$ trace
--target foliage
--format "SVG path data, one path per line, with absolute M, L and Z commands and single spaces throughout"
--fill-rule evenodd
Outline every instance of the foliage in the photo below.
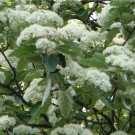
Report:
M 0 0 L 0 135 L 111 135 L 135 135 L 135 52 L 135 4 L 134 0 L 86 0 Z

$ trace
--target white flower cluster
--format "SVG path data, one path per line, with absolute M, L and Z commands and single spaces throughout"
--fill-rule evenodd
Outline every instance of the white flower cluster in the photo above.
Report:
M 47 110 L 47 115 L 49 119 L 49 122 L 54 125 L 55 125 L 55 123 L 59 121 L 59 120 L 56 115 L 55 110 L 58 108 L 56 106 L 52 105 L 50 105 L 48 111 Z
M 16 5 L 15 8 L 16 10 L 27 11 L 29 13 L 33 13 L 33 12 L 38 10 L 38 9 L 35 5 L 31 4 L 27 4 L 23 5 Z
M 113 135 L 128 135 L 126 132 L 122 131 L 117 131 L 113 133 L 110 134 Z
M 113 8 L 109 3 L 108 4 L 103 7 L 105 8 L 102 8 L 102 10 L 100 14 L 98 14 L 97 18 L 98 24 L 102 26 L 103 25 L 106 20 L 107 22 L 108 14 L 109 16 L 109 11 L 112 7 Z
M 35 11 L 28 17 L 26 21 L 27 21 L 32 24 L 33 24 L 37 23 L 41 25 L 45 25 L 46 27 L 46 25 L 51 26 L 52 25 L 53 26 L 57 25 L 55 26 L 62 26 L 63 24 L 63 19 L 56 13 L 52 11 L 46 10 L 38 10 L 40 11 Z
M 16 135 L 40 135 L 40 131 L 41 132 L 38 128 L 33 128 L 29 126 L 24 125 L 20 125 L 18 126 L 13 128 L 13 133 Z
M 24 29 L 21 33 L 17 40 L 17 45 L 19 45 L 24 41 L 28 40 L 32 38 L 41 38 L 43 37 L 54 40 L 58 39 L 58 37 L 57 30 L 55 28 L 51 27 L 46 27 L 36 24 L 34 24 Z
M 25 22 L 27 17 L 31 15 L 26 11 L 17 10 L 8 8 L 5 8 L 4 10 L 0 12 L 0 21 L 2 21 L 4 23 L 8 20 L 10 24 L 10 28 L 11 28 L 14 29 L 12 28 L 16 29 L 18 25 L 24 22 Z
M 36 48 L 39 49 L 40 49 L 44 52 L 50 53 L 53 52 L 56 47 L 57 46 L 55 42 L 52 41 L 47 39 L 48 38 L 40 38 L 40 40 L 39 38 L 35 44 Z
M 62 4 L 66 4 L 70 6 L 70 7 L 74 7 L 76 5 L 81 5 L 81 4 L 80 0 L 56 0 L 56 1 L 53 5 L 53 9 L 56 13 Z
M 75 39 L 79 39 L 83 36 L 85 36 L 89 31 L 83 26 L 85 25 L 80 24 L 76 24 L 70 23 L 65 26 L 59 29 L 58 31 L 61 36 L 66 39 L 70 38 Z
M 89 31 L 87 34 L 86 31 L 84 36 L 82 36 L 81 40 L 82 44 L 86 45 L 84 44 L 88 45 L 86 46 L 95 45 L 104 41 L 106 37 L 106 32 L 102 33 L 101 33 L 97 31 Z
M 15 125 L 16 121 L 13 117 L 10 117 L 7 115 L 0 117 L 0 130 L 4 130 L 10 127 Z
M 66 63 L 67 67 L 62 69 L 61 70 L 60 72 L 66 76 L 73 76 L 77 77 L 76 83 L 80 83 L 78 84 L 83 85 L 84 82 L 87 81 L 88 81 L 88 83 L 92 84 L 102 90 L 106 92 L 110 90 L 111 90 L 112 86 L 110 82 L 110 78 L 109 77 L 106 73 L 102 72 L 97 69 L 89 68 L 82 68 L 78 63 L 73 61 L 70 58 L 66 60 Z
M 51 133 L 51 135 L 58 135 L 62 134 L 69 135 L 79 135 L 77 134 L 84 135 L 93 135 L 93 134 L 90 130 L 86 129 L 83 129 L 80 125 L 76 124 L 66 124 L 63 128 L 59 128 L 61 127 L 54 129 Z
M 121 67 L 121 68 L 126 71 L 130 71 L 134 73 L 135 73 L 135 66 L 134 61 L 135 63 L 135 57 L 133 53 L 127 48 L 123 46 L 119 46 L 115 45 L 114 46 L 108 47 L 103 51 L 103 54 L 106 55 L 106 63 L 111 64 L 113 66 Z
M 32 104 L 38 103 L 37 102 L 42 100 L 43 94 L 45 90 L 46 89 L 42 86 L 38 86 L 38 84 L 42 79 L 43 78 L 39 78 L 37 79 L 33 79 L 33 80 L 30 84 L 30 85 L 26 90 L 23 96 L 24 99 L 28 102 L 30 102 L 31 100 Z

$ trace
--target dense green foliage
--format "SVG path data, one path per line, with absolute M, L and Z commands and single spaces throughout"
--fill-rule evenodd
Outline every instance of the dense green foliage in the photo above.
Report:
M 135 4 L 134 0 L 111 0 L 109 1 L 103 0 L 36 0 L 0 0 L 0 103 L 0 135 L 88 135 L 124 135 L 128 134 L 135 135 L 135 46 Z M 77 125 L 80 125 L 81 131 L 77 130 Z M 17 128 L 22 124 L 27 127 Z M 30 130 L 32 132 L 26 132 Z

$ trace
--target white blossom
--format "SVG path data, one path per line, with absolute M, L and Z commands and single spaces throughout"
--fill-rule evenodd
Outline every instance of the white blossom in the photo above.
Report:
M 28 40 L 32 38 L 36 38 L 40 37 L 40 38 L 44 37 L 50 39 L 58 39 L 58 37 L 57 30 L 55 28 L 51 27 L 44 27 L 37 24 L 34 24 L 24 29 L 21 33 L 17 40 L 17 45 L 19 45 L 24 41 Z
M 8 20 L 10 24 L 10 26 L 13 30 L 13 28 L 17 28 L 18 25 L 26 21 L 26 19 L 30 14 L 26 11 L 16 10 L 8 8 L 6 9 L 5 9 L 4 13 L 5 13 L 2 20 L 5 21 L 3 20 L 7 21 Z M 8 19 L 5 19 L 6 18 Z
M 57 107 L 53 105 L 50 105 L 48 111 L 47 110 L 47 115 L 49 119 L 49 122 L 54 125 L 55 125 L 55 123 L 59 121 L 59 120 L 56 115 L 55 110 L 57 110 Z
M 135 59 L 135 55 L 127 48 L 123 46 L 119 46 L 115 45 L 114 46 L 108 47 L 103 51 L 103 54 L 106 55 L 106 62 L 107 64 L 111 64 L 113 66 L 119 67 L 126 71 L 130 71 L 134 73 L 135 73 L 135 64 L 134 66 Z
M 37 128 L 33 128 L 29 126 L 24 125 L 20 125 L 18 126 L 13 128 L 13 133 L 17 135 L 22 135 L 26 134 L 31 135 L 40 135 L 40 130 Z
M 128 135 L 126 132 L 122 131 L 117 131 L 113 133 L 110 134 L 113 135 Z
M 135 61 L 135 58 L 130 58 L 129 56 L 122 54 L 120 55 L 111 55 L 107 57 L 106 58 L 106 63 L 111 64 L 113 66 L 121 67 L 122 69 L 126 71 L 130 71 L 134 73 L 135 73 L 135 63 L 134 65 Z
M 77 38 L 75 39 L 80 39 L 81 37 L 86 35 L 89 31 L 83 26 L 85 25 L 80 24 L 76 24 L 70 23 L 65 26 L 59 29 L 58 31 L 61 36 L 66 39 L 70 38 L 74 39 Z
M 39 49 L 40 49 L 44 52 L 48 52 L 49 53 L 53 52 L 57 45 L 56 44 L 56 43 L 52 41 L 47 39 L 48 38 L 41 38 L 40 40 L 39 38 L 35 44 L 36 48 Z
M 114 46 L 107 47 L 103 52 L 104 55 L 108 55 L 112 54 L 117 55 L 123 54 L 127 55 L 131 57 L 135 56 L 134 55 L 127 47 L 123 46 L 113 45 Z
M 31 102 L 30 101 L 34 104 L 37 103 L 37 102 L 42 100 L 44 91 L 46 89 L 42 86 L 38 86 L 38 84 L 42 79 L 43 78 L 39 78 L 37 79 L 33 79 L 33 80 L 30 84 L 30 85 L 26 90 L 23 96 L 23 97 L 27 102 Z
M 7 115 L 0 117 L 0 130 L 4 130 L 10 127 L 15 125 L 16 121 L 13 117 L 10 117 Z
M 102 90 L 106 92 L 107 91 L 111 90 L 112 86 L 110 82 L 110 78 L 109 77 L 106 73 L 102 72 L 97 69 L 91 68 L 82 68 L 77 62 L 73 61 L 69 58 L 70 59 L 66 59 L 66 65 L 68 65 L 64 68 L 63 69 L 62 67 L 60 72 L 66 76 L 73 76 L 77 77 L 77 80 L 75 82 L 81 85 L 83 85 L 86 80 L 89 84 L 92 84 Z
M 109 13 L 109 11 L 112 7 L 113 8 L 109 3 L 108 4 L 103 7 L 105 8 L 102 8 L 102 10 L 100 14 L 98 14 L 97 18 L 98 24 L 102 26 L 103 25 L 105 21 L 107 21 Z
M 64 127 L 63 128 L 59 128 L 59 127 L 55 129 L 51 132 L 51 135 L 58 135 L 62 134 L 69 135 L 79 135 L 77 134 L 84 135 L 93 135 L 93 134 L 90 130 L 82 128 L 81 125 L 75 124 L 71 124 L 73 123 L 64 125 Z
M 31 4 L 28 4 L 24 5 L 16 5 L 15 9 L 17 10 L 21 10 L 26 11 L 30 13 L 31 13 L 38 10 L 38 9 L 35 5 Z
M 46 10 L 41 10 L 37 11 L 34 11 L 27 19 L 28 22 L 33 24 L 36 23 L 41 24 L 39 25 L 44 25 L 47 26 L 45 25 L 51 26 L 49 25 L 56 26 L 54 25 L 58 26 L 62 26 L 63 24 L 63 19 L 56 13 L 52 11 Z

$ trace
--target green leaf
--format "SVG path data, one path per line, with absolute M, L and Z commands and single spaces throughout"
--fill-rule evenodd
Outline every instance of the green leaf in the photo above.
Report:
M 43 106 L 50 94 L 51 90 L 51 81 L 48 77 L 46 80 L 45 90 L 44 95 L 42 101 L 42 106 Z
M 32 53 L 36 50 L 36 47 L 34 45 L 28 46 L 29 45 L 24 45 L 22 46 L 21 46 L 15 49 L 10 55 L 11 56 L 16 56 L 17 57 L 22 56 L 27 54 Z
M 41 77 L 41 72 L 38 70 L 34 71 L 36 70 L 33 70 L 25 76 L 25 81 L 31 81 L 35 78 L 37 78 Z
M 110 100 L 106 99 L 103 97 L 100 98 L 103 103 L 111 110 L 114 110 L 113 104 Z
M 58 83 L 58 85 L 61 90 L 66 90 L 66 88 L 64 84 L 64 76 L 63 76 L 58 72 L 56 73 L 52 73 L 50 74 L 51 78 L 51 80 L 55 82 L 57 85 Z
M 132 4 L 130 3 L 135 1 L 131 0 L 112 0 L 111 3 L 112 6 L 126 6 Z
M 66 54 L 70 55 L 72 57 L 78 57 L 79 56 L 83 58 L 84 56 L 82 52 L 82 50 L 79 46 L 79 44 L 75 43 L 72 41 L 64 41 L 64 45 L 58 46 L 57 49 L 59 51 Z
M 52 54 L 48 56 L 48 55 L 45 54 L 42 56 L 43 60 L 43 64 L 46 65 L 49 71 L 50 72 L 54 72 L 58 63 L 59 58 L 57 54 Z
M 21 71 L 25 69 L 28 64 L 28 61 L 26 59 L 22 58 L 21 58 L 18 63 L 17 68 L 18 71 Z
M 61 113 L 64 118 L 67 118 L 69 115 L 72 108 L 72 106 L 73 102 L 72 97 L 68 91 L 59 91 L 58 96 L 58 103 Z
M 115 28 L 117 27 L 113 28 L 108 32 L 106 41 L 105 42 L 105 46 L 107 46 L 111 43 L 113 39 L 119 31 L 119 28 Z
M 94 53 L 92 57 L 93 58 L 82 59 L 79 63 L 85 66 L 92 67 L 105 68 L 107 67 L 105 61 L 105 57 L 100 53 Z

